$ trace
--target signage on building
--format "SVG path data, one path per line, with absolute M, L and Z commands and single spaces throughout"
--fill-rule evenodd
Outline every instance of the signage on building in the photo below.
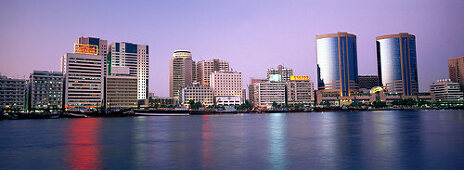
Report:
M 305 81 L 309 80 L 309 76 L 290 76 L 290 80 L 301 81 Z
M 271 74 L 269 77 L 269 81 L 274 82 L 281 82 L 281 75 L 277 74 Z
M 98 47 L 97 45 L 85 44 L 81 44 L 75 43 L 74 46 L 74 53 L 83 54 L 98 55 Z
M 379 86 L 375 87 L 373 87 L 370 91 L 371 94 L 374 93 L 378 92 L 383 90 L 383 88 Z

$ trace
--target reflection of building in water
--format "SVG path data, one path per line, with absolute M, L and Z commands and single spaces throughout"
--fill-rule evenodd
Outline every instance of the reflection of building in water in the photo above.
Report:
M 281 114 L 272 114 L 269 118 L 268 124 L 269 136 L 269 152 L 270 150 L 269 157 L 269 164 L 270 162 L 272 168 L 270 169 L 285 169 L 287 164 L 286 151 L 286 128 L 285 115 Z
M 202 159 L 202 169 L 210 169 L 212 168 L 213 158 L 213 152 L 212 139 L 213 137 L 211 131 L 211 125 L 209 121 L 209 116 L 207 115 L 203 115 L 202 120 L 202 141 L 201 145 L 202 149 L 201 151 Z
M 67 154 L 68 169 L 102 169 L 101 160 L 104 159 L 100 157 L 100 153 L 99 136 L 100 127 L 102 119 L 75 119 L 70 122 L 68 129 L 68 139 L 67 144 L 68 156 Z

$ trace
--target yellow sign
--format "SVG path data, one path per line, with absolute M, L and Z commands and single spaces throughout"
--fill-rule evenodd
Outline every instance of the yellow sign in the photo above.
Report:
M 309 80 L 309 76 L 290 76 L 290 80 L 301 81 Z
M 370 90 L 370 93 L 375 93 L 383 90 L 383 88 L 379 86 L 375 87 Z
M 84 54 L 97 55 L 98 55 L 98 47 L 97 45 L 85 44 L 81 44 L 75 43 L 74 46 L 74 53 Z

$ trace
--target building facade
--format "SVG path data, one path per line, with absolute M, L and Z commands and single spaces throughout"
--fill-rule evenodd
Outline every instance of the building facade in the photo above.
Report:
M 193 100 L 195 102 L 201 102 L 203 106 L 210 106 L 214 105 L 213 96 L 213 91 L 211 87 L 201 85 L 199 82 L 197 82 L 193 84 L 193 85 L 182 88 L 179 95 L 179 99 L 180 103 L 186 107 L 190 106 L 189 105 L 189 101 Z
M 25 105 L 25 99 L 26 81 L 22 79 L 15 79 L 9 78 L 6 76 L 0 75 L 0 107 L 5 108 L 9 108 L 24 109 Z
M 460 84 L 460 87 L 464 87 L 464 56 L 460 56 L 462 57 L 453 58 L 448 60 L 449 78 L 451 81 L 456 82 Z M 461 91 L 463 91 L 464 89 L 461 88 Z
M 196 63 L 196 70 L 197 68 L 196 75 L 196 81 L 200 82 L 201 84 L 205 86 L 209 86 L 210 84 L 210 75 L 215 71 L 229 71 L 229 62 L 222 60 L 216 59 L 212 59 L 214 60 L 206 60 L 200 61 Z
M 280 82 L 271 82 L 268 81 L 264 82 L 259 82 L 253 83 L 253 89 L 254 94 L 253 99 L 254 101 L 252 102 L 255 107 L 271 107 L 274 102 L 278 104 L 286 104 L 287 102 L 286 87 L 286 83 Z
M 406 33 L 398 33 L 400 34 L 385 35 L 376 37 L 378 72 L 380 85 L 383 86 L 386 93 L 396 93 L 408 96 L 418 94 L 418 79 L 417 70 L 416 47 L 416 41 L 414 35 Z
M 267 71 L 267 78 L 268 80 L 271 79 L 271 75 L 280 75 L 281 79 L 281 81 L 286 82 L 284 81 L 289 81 L 291 76 L 293 76 L 293 69 L 286 67 L 282 65 L 278 65 L 278 67 L 276 68 L 268 68 Z
M 294 78 L 286 82 L 287 86 L 287 103 L 290 104 L 301 104 L 299 103 L 308 104 L 313 104 L 315 100 L 314 91 L 314 83 L 309 80 L 309 76 L 298 76 L 299 77 L 304 77 L 302 78 L 297 78 L 299 79 Z M 292 76 L 292 77 L 296 77 L 296 76 Z
M 317 63 L 318 85 L 318 89 L 333 92 L 341 96 L 349 96 L 353 92 L 358 91 L 358 73 L 357 58 L 356 35 L 343 32 L 337 32 L 339 33 L 320 35 L 316 36 L 317 52 Z
M 211 74 L 211 79 L 210 77 L 211 82 L 210 86 L 211 86 L 214 92 L 214 96 L 217 97 L 233 97 L 233 96 L 242 98 L 242 74 L 239 72 L 227 71 L 215 71 L 215 72 Z
M 64 85 L 64 107 L 71 110 L 78 110 L 88 108 L 92 108 L 101 106 L 103 101 L 103 95 L 104 73 L 104 69 L 103 65 L 104 61 L 102 56 L 96 55 L 79 54 L 71 53 L 66 53 L 61 60 L 61 70 L 65 78 Z
M 379 86 L 379 78 L 378 76 L 370 75 L 360 75 L 358 76 L 358 80 L 359 88 L 362 89 L 370 89 L 374 87 Z
M 28 109 L 57 109 L 62 108 L 62 98 L 64 77 L 62 72 L 44 71 L 34 71 L 30 75 L 28 82 L 27 89 L 27 101 Z
M 254 99 L 255 93 L 254 84 L 260 82 L 265 82 L 268 80 L 266 79 L 256 79 L 252 78 L 250 82 L 251 82 L 248 86 L 248 99 L 250 103 L 250 104 L 254 105 L 254 103 L 252 103 L 256 100 Z
M 149 78 L 149 49 L 148 45 L 142 45 L 124 42 L 114 42 L 109 45 L 110 51 L 107 57 L 108 67 L 107 74 L 110 75 L 112 74 L 114 70 L 123 69 L 128 69 L 130 76 L 137 76 L 137 99 L 144 99 L 148 98 Z
M 436 102 L 457 103 L 463 101 L 463 93 L 461 90 L 459 83 L 454 82 L 449 79 L 445 79 L 443 80 L 439 80 L 436 82 L 430 85 L 430 92 L 432 96 L 432 101 Z
M 133 108 L 137 107 L 137 85 L 138 81 L 136 76 L 125 75 L 108 75 L 106 78 L 106 106 L 109 108 Z
M 99 39 L 101 38 L 89 37 L 79 37 L 76 41 L 74 45 L 74 53 L 82 54 L 99 55 L 103 57 L 104 61 L 104 73 L 106 76 L 107 64 L 107 59 L 106 57 L 108 53 L 108 44 L 107 40 Z
M 169 78 L 170 87 L 169 91 L 170 97 L 178 98 L 179 96 L 179 92 L 182 88 L 193 85 L 192 84 L 196 78 L 194 78 L 196 74 L 195 63 L 192 59 L 192 55 L 190 51 L 182 50 L 177 50 L 173 53 L 173 57 L 170 61 L 170 80 Z

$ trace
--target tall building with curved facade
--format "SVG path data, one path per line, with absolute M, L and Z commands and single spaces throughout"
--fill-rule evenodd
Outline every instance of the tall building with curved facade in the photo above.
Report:
M 318 89 L 327 92 L 337 93 L 341 96 L 350 96 L 351 93 L 358 90 L 358 75 L 357 58 L 356 39 L 356 35 L 343 32 L 334 33 L 334 34 L 316 35 L 317 53 L 317 63 L 318 85 Z
M 385 35 L 376 37 L 377 55 L 378 69 L 379 81 L 381 85 L 387 93 L 391 93 L 400 94 L 408 96 L 418 94 L 418 80 L 417 71 L 416 48 L 415 36 L 407 33 L 398 33 L 400 34 Z
M 179 91 L 183 88 L 189 86 L 193 85 L 192 84 L 195 80 L 195 63 L 192 59 L 192 56 L 190 51 L 184 50 L 177 50 L 173 53 L 173 57 L 170 61 L 170 89 L 169 94 L 170 92 L 170 97 L 179 97 Z

